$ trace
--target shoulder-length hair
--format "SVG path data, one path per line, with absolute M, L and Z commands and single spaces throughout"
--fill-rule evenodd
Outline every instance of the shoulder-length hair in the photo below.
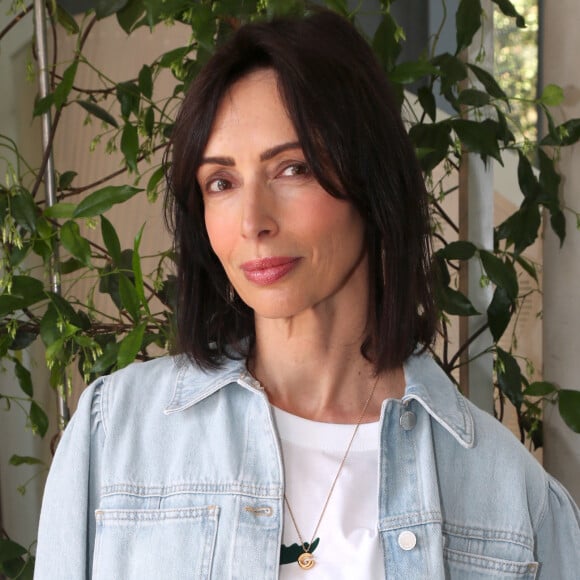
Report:
M 259 68 L 275 70 L 281 95 L 312 173 L 330 195 L 348 200 L 357 208 L 365 223 L 369 265 L 369 300 L 368 333 L 361 350 L 378 372 L 400 366 L 416 347 L 432 343 L 436 322 L 431 273 L 429 212 L 426 190 L 414 151 L 403 124 L 397 103 L 385 76 L 367 43 L 349 22 L 332 12 L 321 11 L 304 18 L 285 18 L 243 25 L 208 61 L 188 90 L 177 117 L 168 155 L 170 163 L 166 211 L 168 224 L 173 233 L 178 264 L 178 292 L 176 312 L 177 350 L 192 357 L 201 367 L 218 367 L 225 356 L 248 356 L 255 342 L 254 312 L 233 293 L 221 264 L 212 250 L 205 225 L 203 199 L 196 177 L 219 105 L 228 90 L 238 79 Z

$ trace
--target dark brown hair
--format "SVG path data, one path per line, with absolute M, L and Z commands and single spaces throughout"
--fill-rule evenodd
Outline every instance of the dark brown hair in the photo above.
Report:
M 203 201 L 196 174 L 206 146 L 218 106 L 231 85 L 254 69 L 271 68 L 276 72 L 281 95 L 313 174 L 330 195 L 347 199 L 358 209 L 365 223 L 370 268 L 368 337 L 361 347 L 378 372 L 399 366 L 418 346 L 432 343 L 436 318 L 430 270 L 430 244 L 428 202 L 421 172 L 391 89 L 368 44 L 348 21 L 331 12 L 321 11 L 304 18 L 286 18 L 244 25 L 214 54 L 190 86 L 177 117 L 169 154 L 167 218 L 173 232 L 178 259 L 177 350 L 190 356 L 202 367 L 215 367 L 227 356 L 247 356 L 255 338 L 253 311 L 236 296 L 229 296 L 230 282 L 211 248 L 205 226 Z

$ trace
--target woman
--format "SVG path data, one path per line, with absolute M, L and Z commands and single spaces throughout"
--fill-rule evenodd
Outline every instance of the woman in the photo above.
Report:
M 324 11 L 302 20 L 290 19 L 244 26 L 206 65 L 184 100 L 172 141 L 169 208 L 179 257 L 178 331 L 180 355 L 132 366 L 97 381 L 85 393 L 61 443 L 48 481 L 40 530 L 36 577 L 73 579 L 302 578 L 488 579 L 574 578 L 580 566 L 580 517 L 568 495 L 500 424 L 465 400 L 424 351 L 433 338 L 435 317 L 429 269 L 429 228 L 426 195 L 416 160 L 387 83 L 364 40 L 340 17 Z

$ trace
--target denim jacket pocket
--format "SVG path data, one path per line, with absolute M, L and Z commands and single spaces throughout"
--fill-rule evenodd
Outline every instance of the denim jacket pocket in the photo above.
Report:
M 453 527 L 451 533 L 444 531 L 444 554 L 445 577 L 449 579 L 474 580 L 489 580 L 493 579 L 510 580 L 535 580 L 539 566 L 537 562 L 533 561 L 531 548 L 525 545 L 529 543 L 522 538 L 512 538 L 510 533 L 486 531 L 478 529 L 462 528 Z
M 92 580 L 145 580 L 152 579 L 179 580 L 210 579 L 219 517 L 219 508 L 215 506 L 173 509 L 108 509 L 95 511 L 96 529 Z

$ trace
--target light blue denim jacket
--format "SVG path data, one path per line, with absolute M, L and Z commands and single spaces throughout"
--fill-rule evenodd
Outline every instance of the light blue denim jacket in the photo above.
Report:
M 101 580 L 274 579 L 278 577 L 283 510 L 283 468 L 279 441 L 266 395 L 241 362 L 229 361 L 221 370 L 205 374 L 181 358 L 165 358 L 134 365 L 97 381 L 86 390 L 60 444 L 47 483 L 41 519 L 35 580 Z M 437 365 L 426 355 L 412 356 L 405 365 L 406 391 L 402 400 L 385 400 L 381 414 L 379 519 L 377 523 L 383 547 L 385 578 L 398 580 L 465 580 L 512 579 L 577 580 L 580 576 L 580 515 L 567 493 L 502 425 L 462 397 Z M 304 574 L 315 580 L 315 569 Z

